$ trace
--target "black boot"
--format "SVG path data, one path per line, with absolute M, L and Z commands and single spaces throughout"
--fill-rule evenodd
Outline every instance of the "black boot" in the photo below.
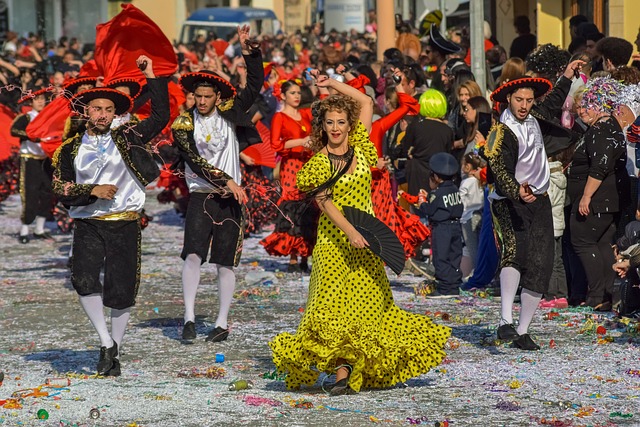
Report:
M 217 327 L 211 331 L 210 332 L 205 340 L 205 341 L 210 342 L 221 342 L 227 339 L 229 334 L 229 330 L 228 329 L 224 329 L 220 327 Z
M 106 375 L 114 366 L 118 352 L 118 346 L 115 340 L 113 346 L 109 348 L 101 347 L 100 352 L 100 357 L 99 361 L 97 365 L 97 371 L 98 375 Z
M 115 357 L 113 367 L 108 371 L 103 375 L 105 376 L 111 376 L 116 377 L 121 375 L 121 368 L 119 360 Z

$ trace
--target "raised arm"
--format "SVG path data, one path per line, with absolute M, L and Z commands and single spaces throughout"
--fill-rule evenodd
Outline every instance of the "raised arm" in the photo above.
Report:
M 170 114 L 168 88 L 168 79 L 164 78 L 156 78 L 153 69 L 153 64 L 151 59 L 144 55 L 140 55 L 136 61 L 142 72 L 147 79 L 149 91 L 151 99 L 151 115 L 146 119 L 142 121 L 135 126 L 135 133 L 142 135 L 140 139 L 145 144 L 160 133 L 170 120 Z
M 372 99 L 367 95 L 352 87 L 345 83 L 342 83 L 325 75 L 319 75 L 318 70 L 314 70 L 310 73 L 316 79 L 316 83 L 319 88 L 331 88 L 344 95 L 351 97 L 359 103 L 361 108 L 359 118 L 365 127 L 368 133 L 371 131 L 374 104 Z

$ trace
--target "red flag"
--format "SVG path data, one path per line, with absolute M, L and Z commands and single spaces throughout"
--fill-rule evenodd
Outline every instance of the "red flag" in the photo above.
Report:
M 153 60 L 153 69 L 156 76 L 169 76 L 174 74 L 177 68 L 177 58 L 171 43 L 156 24 L 140 10 L 131 4 L 122 4 L 122 11 L 107 23 L 96 25 L 96 46 L 94 56 L 98 69 L 103 72 L 105 82 L 118 78 L 133 78 L 137 80 L 145 80 L 142 72 L 138 69 L 135 60 L 143 53 Z
M 86 62 L 81 68 L 78 77 L 99 77 L 103 74 L 98 68 L 96 61 L 93 59 Z
M 65 123 L 71 112 L 68 99 L 63 96 L 59 96 L 46 106 L 27 126 L 26 132 L 29 139 L 33 140 L 40 139 L 42 148 L 49 157 L 52 157 L 55 151 L 61 143 Z
M 16 113 L 4 105 L 0 104 L 0 162 L 10 157 L 13 151 L 20 146 L 19 138 L 11 136 L 10 131 L 11 125 L 16 115 Z

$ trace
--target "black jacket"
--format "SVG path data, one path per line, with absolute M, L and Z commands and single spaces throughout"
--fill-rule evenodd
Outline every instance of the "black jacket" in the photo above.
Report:
M 232 104 L 231 109 L 224 105 L 217 107 L 220 114 L 223 118 L 236 126 L 236 136 L 239 142 L 244 145 L 250 145 L 261 142 L 261 137 L 247 112 L 253 104 L 258 96 L 263 85 L 264 75 L 261 52 L 256 52 L 249 55 L 243 55 L 247 68 L 247 87 L 239 93 L 237 97 L 227 102 Z M 182 159 L 194 173 L 215 185 L 224 186 L 232 178 L 223 171 L 216 168 L 200 155 L 197 149 L 194 137 L 194 107 L 180 115 L 173 123 L 172 128 L 175 143 Z
M 168 80 L 164 78 L 148 79 L 148 85 L 151 96 L 151 116 L 132 127 L 124 126 L 111 130 L 111 135 L 126 165 L 144 187 L 157 178 L 160 174 L 158 166 L 150 152 L 146 150 L 145 145 L 164 129 L 170 118 L 170 113 L 168 93 Z M 97 184 L 79 184 L 75 183 L 76 175 L 74 161 L 83 138 L 84 134 L 78 134 L 67 140 L 57 149 L 53 159 L 55 168 L 53 180 L 53 190 L 60 201 L 66 206 L 84 206 L 95 202 L 97 198 L 90 193 Z
M 519 155 L 519 148 L 517 136 L 512 132 L 508 126 L 502 123 L 497 123 L 488 135 L 486 145 L 480 149 L 480 153 L 487 161 L 487 182 L 495 185 L 495 191 L 500 196 L 519 201 L 519 192 L 520 184 L 515 177 L 515 170 Z M 553 142 L 553 138 L 566 138 L 567 147 L 574 136 L 568 130 L 563 136 L 557 126 L 551 125 L 560 114 L 562 107 L 571 86 L 571 80 L 563 76 L 558 81 L 556 85 L 543 101 L 533 107 L 530 114 L 537 119 L 540 125 L 545 146 L 549 146 Z M 551 135 L 551 128 L 555 133 Z
M 627 158 L 626 141 L 618 121 L 613 116 L 598 121 L 589 128 L 578 145 L 572 159 L 568 181 L 568 192 L 571 203 L 577 206 L 583 194 L 589 176 L 602 182 L 599 187 L 592 196 L 590 208 L 594 213 L 613 213 L 622 211 L 629 203 L 630 181 L 626 167 Z
M 463 212 L 463 205 L 458 188 L 453 181 L 448 180 L 443 182 L 435 189 L 429 192 L 428 201 L 420 205 L 419 209 L 429 219 L 430 223 L 437 223 L 446 221 L 459 220 Z

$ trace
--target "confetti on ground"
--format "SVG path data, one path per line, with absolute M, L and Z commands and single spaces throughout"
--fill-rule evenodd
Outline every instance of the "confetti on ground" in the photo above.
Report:
M 20 199 L 14 195 L 0 205 L 0 252 L 0 373 L 0 426 L 120 426 L 145 427 L 221 425 L 280 426 L 361 426 L 371 424 L 445 426 L 633 426 L 640 414 L 640 335 L 637 322 L 583 308 L 538 311 L 530 332 L 543 349 L 538 352 L 522 352 L 495 338 L 500 302 L 493 291 L 486 290 L 464 293 L 456 300 L 425 300 L 428 284 L 409 273 L 390 276 L 395 301 L 401 308 L 428 316 L 453 328 L 444 362 L 429 373 L 387 390 L 365 390 L 358 394 L 333 398 L 323 392 L 322 384 L 333 380 L 322 373 L 316 385 L 294 392 L 285 389 L 285 374 L 276 372 L 267 343 L 280 331 L 294 332 L 304 313 L 309 277 L 284 273 L 289 259 L 266 256 L 258 241 L 267 233 L 246 238 L 242 261 L 237 271 L 236 299 L 231 312 L 231 332 L 228 341 L 213 344 L 203 340 L 214 325 L 218 302 L 214 267 L 204 263 L 196 308 L 198 337 L 192 344 L 180 341 L 182 325 L 181 254 L 183 220 L 149 193 L 147 212 L 155 218 L 143 232 L 142 284 L 122 350 L 122 376 L 114 379 L 94 375 L 100 344 L 72 289 L 66 264 L 72 236 L 54 233 L 56 242 L 34 241 L 26 245 L 17 244 Z M 229 384 L 240 379 L 254 383 L 250 390 L 228 391 Z M 216 353 L 224 353 L 224 361 L 216 364 Z

